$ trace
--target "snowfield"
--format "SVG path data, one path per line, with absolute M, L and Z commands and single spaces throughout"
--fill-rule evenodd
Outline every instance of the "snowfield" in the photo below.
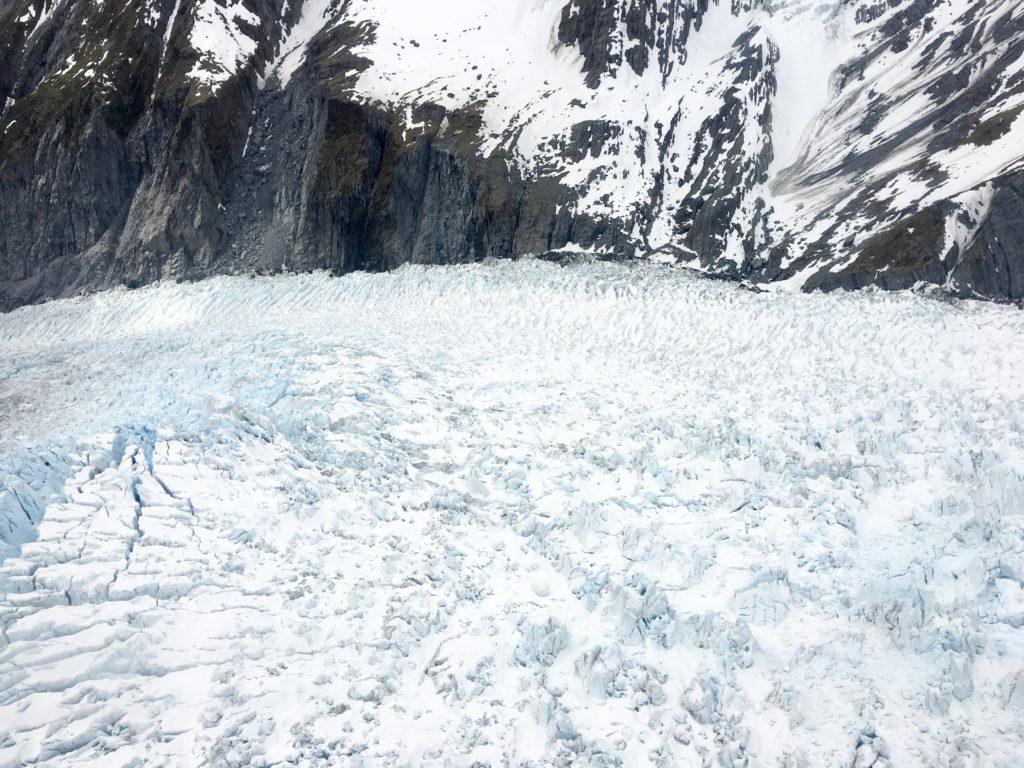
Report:
M 406 267 L 392 274 L 219 279 L 62 301 L 0 315 L 0 764 L 127 766 L 841 766 L 1018 767 L 1024 753 L 1024 313 L 1009 307 L 880 293 L 813 295 L 755 293 L 654 265 L 587 264 L 569 267 L 526 261 L 445 268 Z

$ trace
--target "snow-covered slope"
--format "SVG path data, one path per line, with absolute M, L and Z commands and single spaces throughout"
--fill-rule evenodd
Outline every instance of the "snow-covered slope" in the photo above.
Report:
M 654 265 L 590 264 L 569 268 L 530 260 L 460 267 L 407 267 L 387 275 L 233 278 L 109 293 L 18 310 L 0 318 L 0 513 L 19 530 L 0 567 L 0 765 L 340 765 L 907 766 L 1011 768 L 1024 760 L 1024 382 L 1024 317 L 1014 308 L 881 293 L 810 295 L 756 293 Z
M 69 0 L 11 0 L 3 11 L 0 38 L 0 295 L 7 306 L 80 288 L 241 271 L 380 268 L 407 262 L 452 262 L 565 250 L 680 261 L 717 274 L 802 288 L 937 285 L 956 295 L 1024 299 L 1024 149 L 1024 6 L 1015 0 L 459 0 L 440 5 L 422 0 L 153 0 L 123 5 Z

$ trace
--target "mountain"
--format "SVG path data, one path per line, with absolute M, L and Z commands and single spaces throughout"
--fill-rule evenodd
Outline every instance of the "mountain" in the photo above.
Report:
M 344 271 L 533 254 L 587 253 L 677 262 L 727 278 L 810 289 L 933 285 L 955 296 L 1021 301 L 1024 291 L 1024 8 L 1018 0 L 453 0 L 442 4 L 420 0 L 4 0 L 0 25 L 0 309 L 87 289 L 218 274 L 325 268 Z
M 537 259 L 342 275 L 223 277 L 52 302 L 0 315 L 0 767 L 21 768 L 1020 768 L 1024 755 L 1024 378 L 1024 315 L 1015 306 L 941 301 L 913 294 L 755 292 L 658 265 L 596 261 L 565 268 Z

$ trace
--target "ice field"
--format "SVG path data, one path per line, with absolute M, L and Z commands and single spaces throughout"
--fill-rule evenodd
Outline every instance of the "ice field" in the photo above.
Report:
M 392 274 L 218 279 L 61 301 L 0 315 L 0 766 L 637 766 L 1018 768 L 1024 759 L 1024 314 L 1017 308 L 904 294 L 761 294 L 654 265 L 585 264 L 567 267 L 532 260 L 458 267 L 406 267 Z

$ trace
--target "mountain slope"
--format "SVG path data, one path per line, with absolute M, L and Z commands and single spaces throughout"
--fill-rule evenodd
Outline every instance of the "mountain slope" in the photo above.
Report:
M 81 289 L 229 272 L 311 268 L 380 269 L 407 262 L 451 262 L 563 250 L 676 260 L 722 276 L 812 288 L 935 284 L 954 294 L 1020 300 L 1024 292 L 1024 9 L 1014 0 L 890 0 L 886 2 L 647 0 L 481 0 L 436 5 L 412 0 L 308 0 L 301 2 L 182 0 L 113 2 L 11 0 L 0 18 L 0 307 Z

